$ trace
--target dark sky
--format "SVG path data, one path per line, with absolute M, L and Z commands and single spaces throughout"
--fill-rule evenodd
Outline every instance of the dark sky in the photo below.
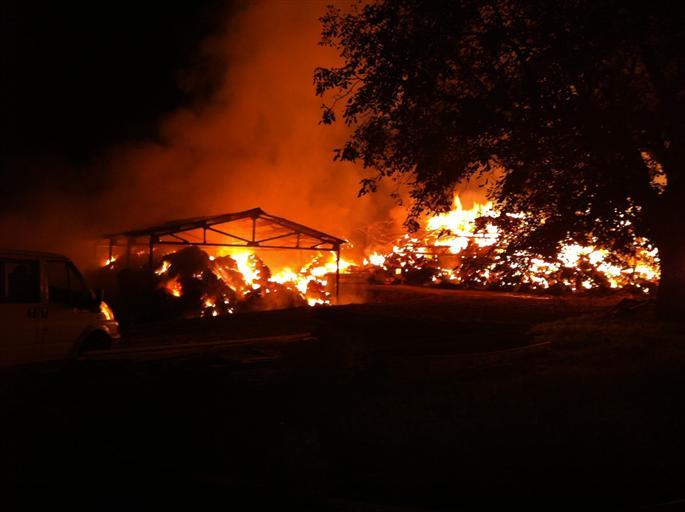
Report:
M 69 2 L 4 0 L 0 9 L 0 116 L 2 120 L 0 210 L 21 202 L 28 192 L 42 186 L 72 189 L 77 185 L 84 191 L 97 188 L 102 181 L 93 163 L 103 151 L 112 144 L 154 137 L 157 124 L 164 115 L 192 101 L 199 101 L 210 92 L 220 66 L 202 59 L 198 51 L 201 41 L 221 30 L 232 7 L 229 1 L 205 0 L 165 2 L 120 0 L 116 2 Z M 183 87 L 183 75 L 195 76 L 193 90 Z

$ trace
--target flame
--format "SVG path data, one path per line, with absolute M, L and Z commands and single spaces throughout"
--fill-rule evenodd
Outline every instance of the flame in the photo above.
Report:
M 284 296 L 290 294 L 309 306 L 330 304 L 331 298 L 327 276 L 336 270 L 335 256 L 331 253 L 319 252 L 297 271 L 289 267 L 283 268 L 272 274 L 271 269 L 250 249 L 231 248 L 217 250 L 215 255 L 208 256 L 209 272 L 186 271 L 184 279 L 190 278 L 204 284 L 206 291 L 202 296 L 200 306 L 200 316 L 215 316 L 234 313 L 236 306 L 255 297 Z M 173 265 L 173 256 L 169 256 L 154 273 L 162 278 L 159 286 L 172 296 L 181 297 L 184 291 L 179 280 L 179 270 Z M 350 267 L 352 263 L 341 258 L 339 264 L 341 271 Z M 205 274 L 213 275 L 217 284 L 209 285 Z
M 246 251 L 231 255 L 236 262 L 239 270 L 247 284 L 253 289 L 258 289 L 262 286 L 259 282 L 261 277 L 261 270 L 257 268 L 255 256 L 253 253 Z
M 384 267 L 385 263 L 385 256 L 379 253 L 375 252 L 369 256 L 368 261 L 370 264 L 379 267 Z
M 613 289 L 632 288 L 649 294 L 659 277 L 658 251 L 645 239 L 634 237 L 634 248 L 637 256 L 630 261 L 622 260 L 608 250 L 597 245 L 582 245 L 570 242 L 562 243 L 555 257 L 545 257 L 521 251 L 512 255 L 505 253 L 504 238 L 496 224 L 487 220 L 501 216 L 491 202 L 473 204 L 469 209 L 464 208 L 459 196 L 455 195 L 453 207 L 450 211 L 429 217 L 419 235 L 403 235 L 386 254 L 375 252 L 364 259 L 364 266 L 393 273 L 398 279 L 411 270 L 430 270 L 433 274 L 430 281 L 437 284 L 441 282 L 511 288 L 523 286 L 533 289 L 548 289 L 554 287 L 571 291 L 589 290 L 603 286 Z M 507 215 L 524 223 L 527 214 Z M 435 253 L 437 248 L 449 256 L 441 257 Z M 624 220 L 623 226 L 630 228 L 630 221 Z
M 164 260 L 163 259 L 162 264 L 159 268 L 155 270 L 155 274 L 159 276 L 160 275 L 167 273 L 171 265 L 169 261 L 168 260 Z
M 104 267 L 106 267 L 113 266 L 116 261 L 117 261 L 117 257 L 116 256 L 112 256 L 112 257 L 107 258 L 102 265 Z
M 302 268 L 301 272 L 307 273 L 317 277 L 321 277 L 327 274 L 336 272 L 336 262 L 332 260 L 322 263 L 315 257 L 310 263 Z M 339 262 L 339 268 L 341 272 L 345 272 L 352 264 L 352 263 L 341 258 Z
M 181 297 L 183 290 L 182 286 L 177 276 L 164 282 L 163 287 L 168 293 L 175 297 Z
M 659 277 L 658 251 L 646 240 L 634 236 L 634 256 L 628 261 L 604 247 L 595 239 L 588 246 L 568 241 L 561 244 L 555 255 L 545 256 L 525 250 L 509 251 L 506 246 L 507 237 L 497 221 L 501 214 L 491 202 L 475 203 L 469 208 L 464 208 L 459 196 L 455 195 L 452 210 L 427 218 L 423 229 L 416 234 L 404 234 L 387 249 L 368 253 L 361 266 L 344 259 L 337 261 L 335 253 L 320 251 L 301 267 L 288 266 L 272 271 L 251 248 L 227 248 L 213 250 L 214 254 L 193 261 L 205 261 L 185 270 L 177 268 L 173 254 L 167 254 L 155 272 L 160 287 L 173 297 L 182 297 L 185 291 L 181 282 L 191 290 L 202 290 L 201 300 L 196 298 L 200 316 L 215 316 L 233 314 L 247 304 L 267 302 L 275 307 L 311 306 L 330 304 L 332 283 L 328 277 L 338 269 L 343 273 L 370 269 L 385 282 L 404 282 L 416 276 L 424 283 L 445 284 L 517 290 L 549 290 L 578 292 L 600 288 L 627 289 L 646 294 L 653 292 Z M 514 222 L 521 222 L 524 227 L 530 216 L 525 214 L 507 215 Z M 630 223 L 626 218 L 622 225 L 630 230 Z
M 484 247 L 493 245 L 498 241 L 499 233 L 497 227 L 492 224 L 486 224 L 485 233 L 475 233 L 476 220 L 483 217 L 492 217 L 497 216 L 490 201 L 484 204 L 475 203 L 471 209 L 464 209 L 458 194 L 454 198 L 454 208 L 446 213 L 436 215 L 428 219 L 426 227 L 431 234 L 435 246 L 447 246 L 452 254 L 458 254 L 468 246 L 472 240 L 479 246 Z

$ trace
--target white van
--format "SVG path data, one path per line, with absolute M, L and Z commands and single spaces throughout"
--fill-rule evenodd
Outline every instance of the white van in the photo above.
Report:
M 0 249 L 0 366 L 44 361 L 61 360 L 75 356 L 86 350 L 107 347 L 120 338 L 118 324 L 111 310 L 98 294 L 93 293 L 74 264 L 63 255 L 48 253 Z

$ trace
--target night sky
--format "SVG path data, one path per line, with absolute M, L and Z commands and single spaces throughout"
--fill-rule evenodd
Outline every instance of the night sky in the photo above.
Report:
M 19 205 L 35 189 L 50 187 L 73 193 L 92 193 L 101 185 L 103 177 L 97 175 L 97 156 L 113 144 L 154 138 L 159 119 L 183 105 L 201 101 L 211 93 L 218 67 L 199 51 L 201 42 L 221 29 L 229 14 L 236 9 L 234 3 L 205 0 L 186 2 L 136 2 L 127 0 L 110 3 L 31 2 L 24 0 L 6 0 L 0 9 L 1 64 L 0 87 L 2 121 L 0 211 Z M 192 83 L 184 78 L 193 75 Z

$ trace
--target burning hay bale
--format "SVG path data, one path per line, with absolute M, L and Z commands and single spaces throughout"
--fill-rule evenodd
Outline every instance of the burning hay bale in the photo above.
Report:
M 212 256 L 197 247 L 190 247 L 165 255 L 160 265 L 155 271 L 158 289 L 175 298 L 187 316 L 216 316 L 248 311 L 288 308 L 330 303 L 331 297 L 327 276 L 330 264 L 323 262 L 323 255 L 314 259 L 298 273 L 285 269 L 275 275 L 258 255 L 249 252 Z
M 187 316 L 217 316 L 247 310 L 285 308 L 306 305 L 330 304 L 333 289 L 337 294 L 338 271 L 344 269 L 345 262 L 339 258 L 341 248 L 347 241 L 285 218 L 269 214 L 259 207 L 247 210 L 208 216 L 172 220 L 144 228 L 104 234 L 110 252 L 103 262 L 103 273 L 109 274 L 109 280 L 115 273 L 145 270 L 154 282 L 149 282 L 149 277 L 140 279 L 149 285 L 148 295 L 163 294 L 156 303 L 172 304 Z M 255 252 L 255 248 L 280 251 L 288 249 L 298 251 L 297 260 L 301 259 L 303 250 L 316 256 L 304 268 L 299 260 L 299 270 L 284 268 L 271 269 Z M 187 247 L 172 254 L 162 252 L 174 245 Z M 283 262 L 282 253 L 270 261 Z M 336 279 L 331 279 L 330 273 L 335 273 Z
M 340 259 L 340 271 L 355 274 L 376 283 L 550 293 L 602 293 L 614 290 L 626 291 L 648 296 L 655 290 L 659 275 L 659 258 L 656 250 L 648 241 L 631 235 L 630 224 L 626 223 L 628 246 L 621 252 L 606 249 L 589 233 L 585 245 L 569 239 L 553 250 L 546 252 L 517 243 L 517 234 L 525 231 L 533 220 L 525 215 L 510 215 L 496 211 L 491 203 L 477 204 L 465 209 L 456 195 L 453 210 L 427 218 L 423 229 L 413 234 L 405 234 L 389 244 L 386 238 L 360 265 Z M 330 304 L 336 265 L 333 253 L 326 251 L 317 252 L 311 260 L 296 271 L 290 268 L 271 269 L 251 248 L 215 249 L 213 255 L 193 246 L 163 256 L 156 269 L 150 287 L 155 297 L 134 309 L 148 311 L 151 317 L 228 315 L 238 312 Z M 110 274 L 119 264 L 111 254 L 103 266 Z M 138 292 L 127 295 L 123 303 L 141 303 Z M 124 282 L 129 284 L 135 279 L 130 272 Z M 137 276 L 143 282 L 150 278 Z M 130 289 L 140 289 L 138 283 Z
M 212 255 L 194 245 L 164 255 L 151 273 L 146 265 L 119 268 L 115 259 L 107 260 L 101 270 L 100 281 L 112 283 L 109 288 L 115 290 L 113 301 L 119 316 L 126 323 L 135 323 L 153 320 L 174 318 L 213 317 L 244 312 L 313 306 L 330 304 L 333 296 L 336 266 L 335 256 L 325 251 L 317 252 L 298 272 L 286 267 L 275 272 L 256 254 L 249 249 L 217 249 Z M 341 270 L 349 267 L 350 263 L 340 260 Z

